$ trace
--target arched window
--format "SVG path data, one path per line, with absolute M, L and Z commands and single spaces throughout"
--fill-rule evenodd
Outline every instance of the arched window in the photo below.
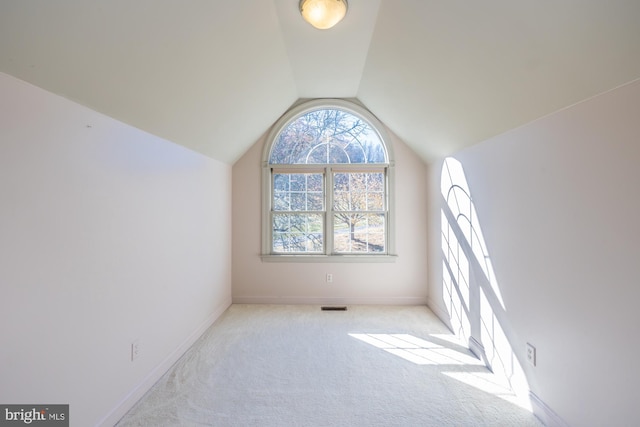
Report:
M 370 113 L 358 105 L 343 100 L 314 100 L 293 108 L 277 122 L 268 138 L 263 157 L 263 255 L 281 256 L 285 255 L 330 256 L 359 255 L 389 255 L 394 253 L 390 224 L 392 217 L 392 171 L 389 146 L 382 134 L 382 127 Z

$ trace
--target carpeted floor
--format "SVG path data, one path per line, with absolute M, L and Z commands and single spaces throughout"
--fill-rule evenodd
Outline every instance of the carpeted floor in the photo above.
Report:
M 540 426 L 539 421 L 528 411 L 513 403 L 517 398 L 458 342 L 427 307 L 349 306 L 346 312 L 321 311 L 318 306 L 233 305 L 116 426 L 120 427 L 139 426 L 258 426 L 262 427 L 321 426 Z

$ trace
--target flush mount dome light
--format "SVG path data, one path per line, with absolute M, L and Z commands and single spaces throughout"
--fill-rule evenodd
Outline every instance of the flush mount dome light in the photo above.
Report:
M 347 0 L 300 0 L 299 6 L 301 14 L 306 21 L 316 28 L 321 29 L 328 29 L 334 26 L 343 19 L 347 11 Z

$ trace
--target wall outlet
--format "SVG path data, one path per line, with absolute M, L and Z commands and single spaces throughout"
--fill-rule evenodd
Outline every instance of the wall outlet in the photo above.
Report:
M 535 367 L 536 365 L 536 348 L 528 342 L 526 345 L 526 356 L 527 360 L 531 365 Z
M 135 361 L 139 356 L 140 350 L 140 344 L 138 338 L 131 343 L 130 353 L 131 357 L 131 361 Z
M 327 273 L 326 276 L 326 282 L 328 283 L 332 283 L 333 281 L 333 274 L 329 273 Z

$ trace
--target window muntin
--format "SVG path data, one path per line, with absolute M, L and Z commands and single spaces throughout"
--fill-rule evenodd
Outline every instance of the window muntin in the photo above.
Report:
M 272 228 L 272 249 L 274 253 L 323 253 L 324 249 L 324 173 L 290 173 L 273 171 Z
M 335 253 L 385 253 L 386 198 L 385 189 L 386 178 L 384 170 L 377 172 L 333 172 L 333 211 L 334 249 Z
M 334 247 L 336 253 L 349 253 L 354 254 L 361 253 L 376 254 L 385 252 L 385 215 L 381 214 L 366 214 L 358 213 L 355 225 L 351 222 L 349 217 L 345 222 L 344 214 L 334 214 Z
M 387 157 L 385 147 L 376 131 L 363 119 L 349 112 L 336 108 L 322 108 L 310 111 L 299 116 L 280 131 L 272 148 L 269 159 L 269 164 L 333 164 L 356 163 L 387 163 Z
M 385 174 L 383 170 L 379 172 L 334 172 L 333 181 L 333 194 L 334 210 L 339 211 L 385 211 Z
M 277 213 L 273 215 L 273 249 L 274 253 L 322 253 L 324 245 L 323 242 L 323 215 L 312 213 Z
M 269 234 L 263 234 L 263 253 L 275 255 L 389 255 L 393 253 L 393 241 L 390 237 L 390 181 L 392 177 L 388 151 L 378 130 L 372 127 L 371 122 L 376 120 L 365 111 L 345 101 L 334 100 L 337 106 L 317 100 L 307 103 L 316 105 L 312 109 L 305 104 L 285 115 L 275 127 L 265 151 L 265 181 L 270 185 L 265 190 L 265 217 L 263 224 Z
M 278 172 L 274 170 L 273 177 L 273 211 L 324 211 L 324 175 L 321 173 L 290 173 Z

